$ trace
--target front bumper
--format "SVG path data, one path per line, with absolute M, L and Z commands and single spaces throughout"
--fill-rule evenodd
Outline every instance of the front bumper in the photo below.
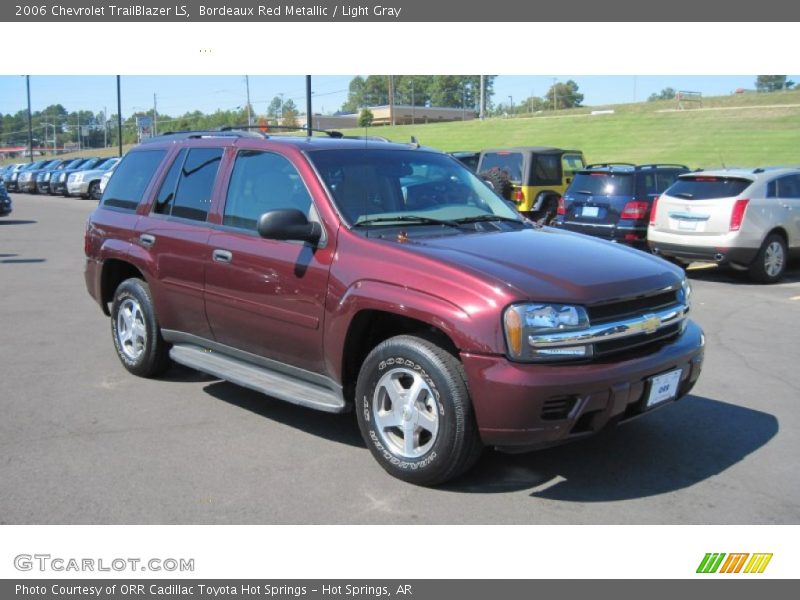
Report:
M 70 196 L 75 196 L 88 194 L 89 182 L 84 182 L 76 183 L 68 182 L 67 187 L 67 191 Z
M 36 189 L 36 181 L 27 181 L 25 182 L 17 182 L 17 191 L 24 193 L 33 193 Z
M 702 330 L 693 321 L 687 321 L 686 328 L 680 336 L 650 353 L 610 362 L 613 358 L 588 364 L 554 365 L 513 363 L 504 357 L 463 353 L 461 357 L 464 365 L 480 434 L 484 444 L 508 449 L 525 450 L 552 446 L 596 433 L 606 425 L 635 417 L 645 412 L 644 406 L 649 389 L 648 380 L 653 376 L 677 369 L 681 370 L 677 398 L 685 397 L 697 380 L 702 369 L 704 342 Z

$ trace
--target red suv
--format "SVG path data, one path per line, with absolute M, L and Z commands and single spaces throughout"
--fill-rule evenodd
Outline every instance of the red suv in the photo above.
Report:
M 634 417 L 687 395 L 700 374 L 704 344 L 701 329 L 688 318 L 690 290 L 682 270 L 656 257 L 567 232 L 540 227 L 523 218 L 454 158 L 419 146 L 332 138 L 275 136 L 231 131 L 163 135 L 130 151 L 119 164 L 86 228 L 86 279 L 89 292 L 111 318 L 112 339 L 121 362 L 131 373 L 151 377 L 163 371 L 171 360 L 283 400 L 330 412 L 354 410 L 365 442 L 384 470 L 402 479 L 427 486 L 443 482 L 469 469 L 485 445 L 512 451 L 538 448 L 587 436 L 610 424 Z

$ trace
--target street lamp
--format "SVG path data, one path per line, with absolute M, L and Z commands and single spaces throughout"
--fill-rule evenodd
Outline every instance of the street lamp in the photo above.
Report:
M 513 116 L 514 103 L 513 105 L 513 98 L 510 94 L 508 97 L 509 99 L 510 108 L 510 112 Z

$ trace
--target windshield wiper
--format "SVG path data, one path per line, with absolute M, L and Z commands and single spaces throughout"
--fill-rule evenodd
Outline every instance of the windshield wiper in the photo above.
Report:
M 458 224 L 464 224 L 482 222 L 500 221 L 505 222 L 512 222 L 520 224 L 524 224 L 524 222 L 519 219 L 491 214 L 484 214 L 471 217 L 460 218 L 454 221 Z
M 433 218 L 414 215 L 401 215 L 390 217 L 379 217 L 360 220 L 353 225 L 354 227 L 382 223 L 389 223 L 396 222 L 405 223 L 426 224 L 441 225 L 460 229 L 459 222 L 448 220 L 442 220 Z

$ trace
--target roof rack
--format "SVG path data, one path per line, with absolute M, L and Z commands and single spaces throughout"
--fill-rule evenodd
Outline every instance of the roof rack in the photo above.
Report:
M 309 129 L 305 127 L 298 126 L 270 125 L 261 124 L 257 125 L 246 125 L 224 126 L 219 129 L 223 132 L 230 132 L 242 130 L 246 131 L 252 129 L 258 129 L 265 138 L 270 132 L 275 130 L 288 131 L 301 131 L 310 133 L 315 132 L 325 134 L 332 138 L 342 138 L 343 134 L 339 131 L 333 130 L 318 129 L 314 128 Z
M 188 130 L 184 131 L 170 131 L 142 140 L 142 144 L 154 143 L 164 141 L 171 141 L 179 139 L 187 139 L 218 138 L 222 137 L 229 138 L 254 137 L 263 138 L 263 136 L 254 132 L 241 131 L 214 130 Z
M 585 166 L 584 169 L 609 168 L 622 167 L 636 168 L 635 164 L 624 162 L 609 162 L 605 163 L 596 163 L 590 164 Z
M 688 166 L 682 164 L 672 163 L 652 163 L 648 164 L 644 164 L 637 167 L 638 169 L 655 168 L 683 168 L 688 170 Z

